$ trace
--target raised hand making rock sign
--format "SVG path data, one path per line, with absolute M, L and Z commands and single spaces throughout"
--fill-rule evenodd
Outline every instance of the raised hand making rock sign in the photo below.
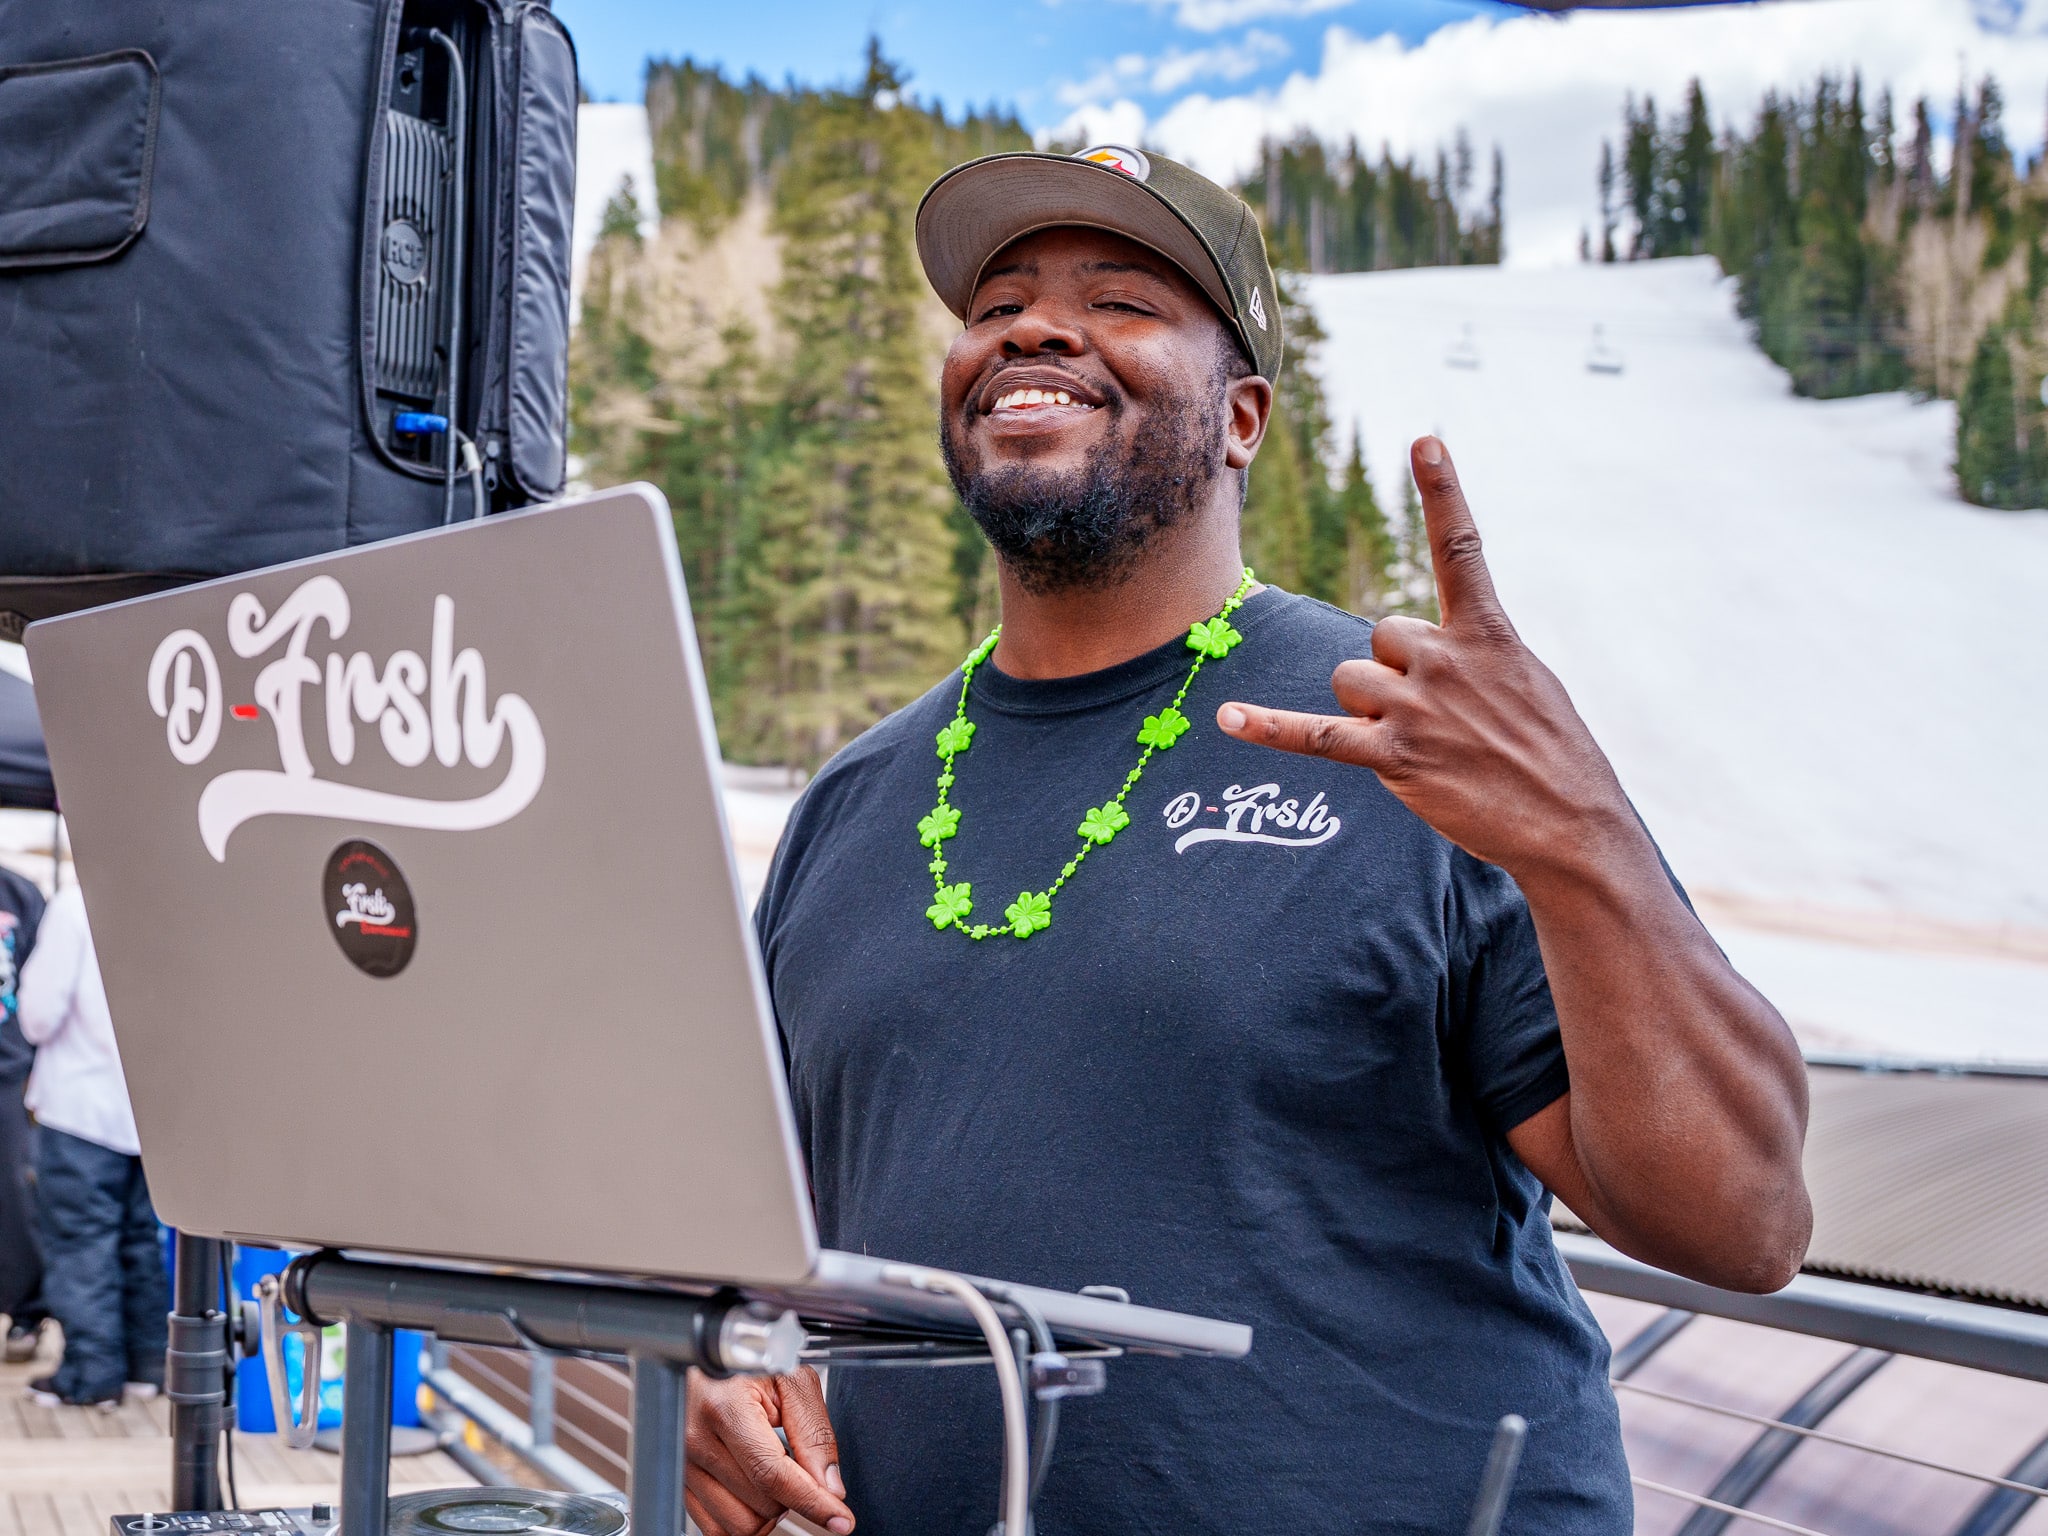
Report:
M 1367 768 L 1422 821 L 1470 855 L 1506 870 L 1528 901 L 1571 1069 L 1571 1092 L 1507 1133 L 1520 1158 L 1600 1234 L 1637 1257 L 1736 1289 L 1772 1289 L 1804 1253 L 1811 1218 L 1795 1159 L 1805 1121 L 1804 1079 L 1796 1046 L 1777 1011 L 1735 972 L 1681 897 L 1607 760 L 1557 678 L 1520 639 L 1495 590 L 1473 516 L 1444 443 L 1424 436 L 1410 450 L 1437 583 L 1441 624 L 1392 615 L 1373 627 L 1370 656 L 1340 663 L 1329 685 L 1342 714 L 1317 714 L 1228 701 L 1216 711 L 1220 729 L 1245 741 Z

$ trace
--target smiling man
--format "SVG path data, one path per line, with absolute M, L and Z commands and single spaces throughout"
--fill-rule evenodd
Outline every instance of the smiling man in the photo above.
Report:
M 790 823 L 757 918 L 825 1242 L 1062 1288 L 1112 1282 L 1145 1303 L 1251 1323 L 1255 1348 L 1244 1363 L 1118 1360 L 1105 1397 L 1072 1407 L 1038 1511 L 1041 1533 L 1462 1530 L 1496 1419 L 1512 1410 L 1532 1425 L 1508 1526 L 1522 1536 L 1622 1536 L 1633 1520 L 1604 1343 L 1550 1242 L 1549 1192 L 1624 1251 L 1718 1285 L 1769 1290 L 1794 1273 L 1811 1221 L 1800 1169 L 1805 1077 L 1789 1031 L 1698 925 L 1561 685 L 1521 643 L 1495 596 L 1450 459 L 1433 437 L 1414 446 L 1445 622 L 1365 621 L 1255 581 L 1238 550 L 1244 475 L 1267 428 L 1283 341 L 1263 239 L 1248 207 L 1181 165 L 1114 147 L 1078 157 L 1005 154 L 958 167 L 926 193 L 917 231 L 928 277 L 963 324 L 941 376 L 941 441 L 956 487 L 999 557 L 1004 624 L 949 679 L 840 753 L 807 790 Z M 843 1371 L 827 1411 L 814 1376 L 698 1383 L 691 1401 L 689 1508 L 709 1536 L 761 1531 L 790 1508 L 837 1532 L 982 1536 L 998 1484 L 996 1395 L 984 1371 Z

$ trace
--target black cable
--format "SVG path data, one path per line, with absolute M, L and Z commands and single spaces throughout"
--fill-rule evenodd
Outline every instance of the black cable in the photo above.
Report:
M 236 1400 L 237 1374 L 239 1305 L 234 1286 L 234 1272 L 239 1246 L 232 1241 L 225 1241 L 222 1250 L 222 1309 L 229 1326 L 229 1338 L 225 1371 L 222 1434 L 224 1445 L 223 1459 L 229 1510 L 240 1511 L 234 1464 L 234 1430 L 238 1409 Z
M 448 125 L 452 168 L 449 203 L 448 324 L 446 369 L 448 430 L 446 436 L 444 476 L 444 525 L 452 523 L 457 471 L 461 328 L 465 276 L 464 211 L 467 191 L 464 154 L 467 123 L 466 83 L 461 54 L 455 42 L 439 29 L 430 29 L 426 35 L 447 53 L 449 69 Z

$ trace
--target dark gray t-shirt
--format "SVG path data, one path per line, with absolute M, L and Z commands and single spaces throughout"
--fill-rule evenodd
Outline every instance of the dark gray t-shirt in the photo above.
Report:
M 1530 916 L 1512 880 L 1437 836 L 1366 771 L 1231 741 L 1213 723 L 1226 698 L 1327 712 L 1331 669 L 1370 648 L 1365 621 L 1271 588 L 1236 615 L 1244 643 L 1204 668 L 1184 707 L 1194 729 L 1154 758 L 1127 804 L 1132 822 L 1059 893 L 1047 931 L 974 943 L 927 920 L 933 884 L 915 826 L 935 800 L 935 733 L 951 719 L 959 674 L 844 749 L 795 808 L 757 916 L 824 1240 L 830 1246 L 1048 1286 L 1123 1285 L 1138 1302 L 1252 1324 L 1255 1346 L 1244 1362 L 1117 1359 L 1104 1397 L 1070 1403 L 1038 1517 L 1041 1536 L 1206 1531 L 1462 1532 L 1497 1417 L 1520 1412 L 1532 1428 L 1507 1528 L 1518 1536 L 1623 1536 L 1633 1519 L 1605 1343 L 1551 1245 L 1546 1193 L 1504 1142 L 1504 1132 L 1567 1091 L 1566 1062 Z M 995 922 L 1021 889 L 1044 890 L 1073 851 L 1082 813 L 1110 797 L 1137 758 L 1136 729 L 1171 698 L 1193 655 L 1179 641 L 1102 673 L 1045 682 L 978 671 L 968 709 L 977 729 L 950 798 L 965 814 L 946 878 L 972 882 L 977 920 Z M 982 1536 L 996 1516 L 1000 1414 L 986 1369 L 836 1371 L 831 1392 L 850 1498 L 867 1536 Z

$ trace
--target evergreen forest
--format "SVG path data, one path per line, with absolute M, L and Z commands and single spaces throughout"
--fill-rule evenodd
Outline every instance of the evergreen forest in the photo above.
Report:
M 913 218 L 920 192 L 941 170 L 976 155 L 1031 146 L 1016 116 L 998 107 L 951 112 L 911 94 L 901 70 L 871 41 L 863 75 L 850 87 L 773 86 L 684 62 L 649 64 L 646 95 L 662 219 L 659 235 L 643 241 L 628 192 L 614 197 L 586 276 L 571 362 L 571 446 L 588 484 L 651 480 L 669 497 L 724 753 L 732 761 L 813 768 L 873 722 L 936 684 L 997 618 L 993 562 L 945 476 L 937 446 L 937 366 L 957 325 L 927 288 L 914 255 Z M 1356 430 L 1331 423 L 1313 361 L 1321 336 L 1312 314 L 1283 280 L 1281 297 L 1290 339 L 1275 418 L 1251 476 L 1245 516 L 1246 552 L 1263 579 L 1367 613 L 1434 613 L 1434 591 L 1412 486 L 1389 513 L 1366 475 Z M 1350 151 L 1344 181 L 1365 203 L 1329 202 L 1353 222 L 1329 251 L 1369 250 L 1378 266 L 1489 258 L 1499 250 L 1498 207 L 1470 218 L 1444 212 L 1463 159 L 1427 179 L 1386 163 L 1368 172 Z M 1284 175 L 1274 184 L 1280 224 L 1293 206 L 1322 206 Z M 1268 155 L 1269 167 L 1326 163 L 1299 144 Z M 1307 267 L 1307 250 L 1280 242 L 1275 259 Z
M 1433 167 L 1418 167 L 1412 158 L 1397 163 L 1384 145 L 1375 163 L 1352 139 L 1339 151 L 1305 132 L 1284 143 L 1268 141 L 1263 147 L 1260 173 L 1235 189 L 1261 212 L 1273 262 L 1292 271 L 1349 272 L 1438 265 L 1497 264 L 1503 256 L 1503 161 L 1497 146 L 1492 150 L 1488 189 L 1483 202 L 1474 202 L 1475 170 L 1470 138 L 1460 129 L 1450 150 L 1435 153 Z
M 1650 98 L 1625 103 L 1618 149 L 1604 144 L 1598 172 L 1600 227 L 1582 240 L 1582 255 L 1606 261 L 1710 253 L 1737 282 L 1738 305 L 1765 353 L 1787 370 L 1798 393 L 1826 399 L 1905 387 L 1957 400 L 1955 475 L 1964 498 L 1992 508 L 2048 506 L 2048 410 L 2044 410 L 2043 377 L 2048 368 L 2048 156 L 2036 154 L 2023 174 L 1996 79 L 1987 76 L 1952 102 L 1949 154 L 1938 154 L 1934 109 L 1922 98 L 1902 118 L 1888 89 L 1869 100 L 1859 79 L 1824 77 L 1796 96 L 1767 95 L 1750 124 L 1713 133 L 1702 88 L 1694 81 L 1681 108 L 1664 117 Z

